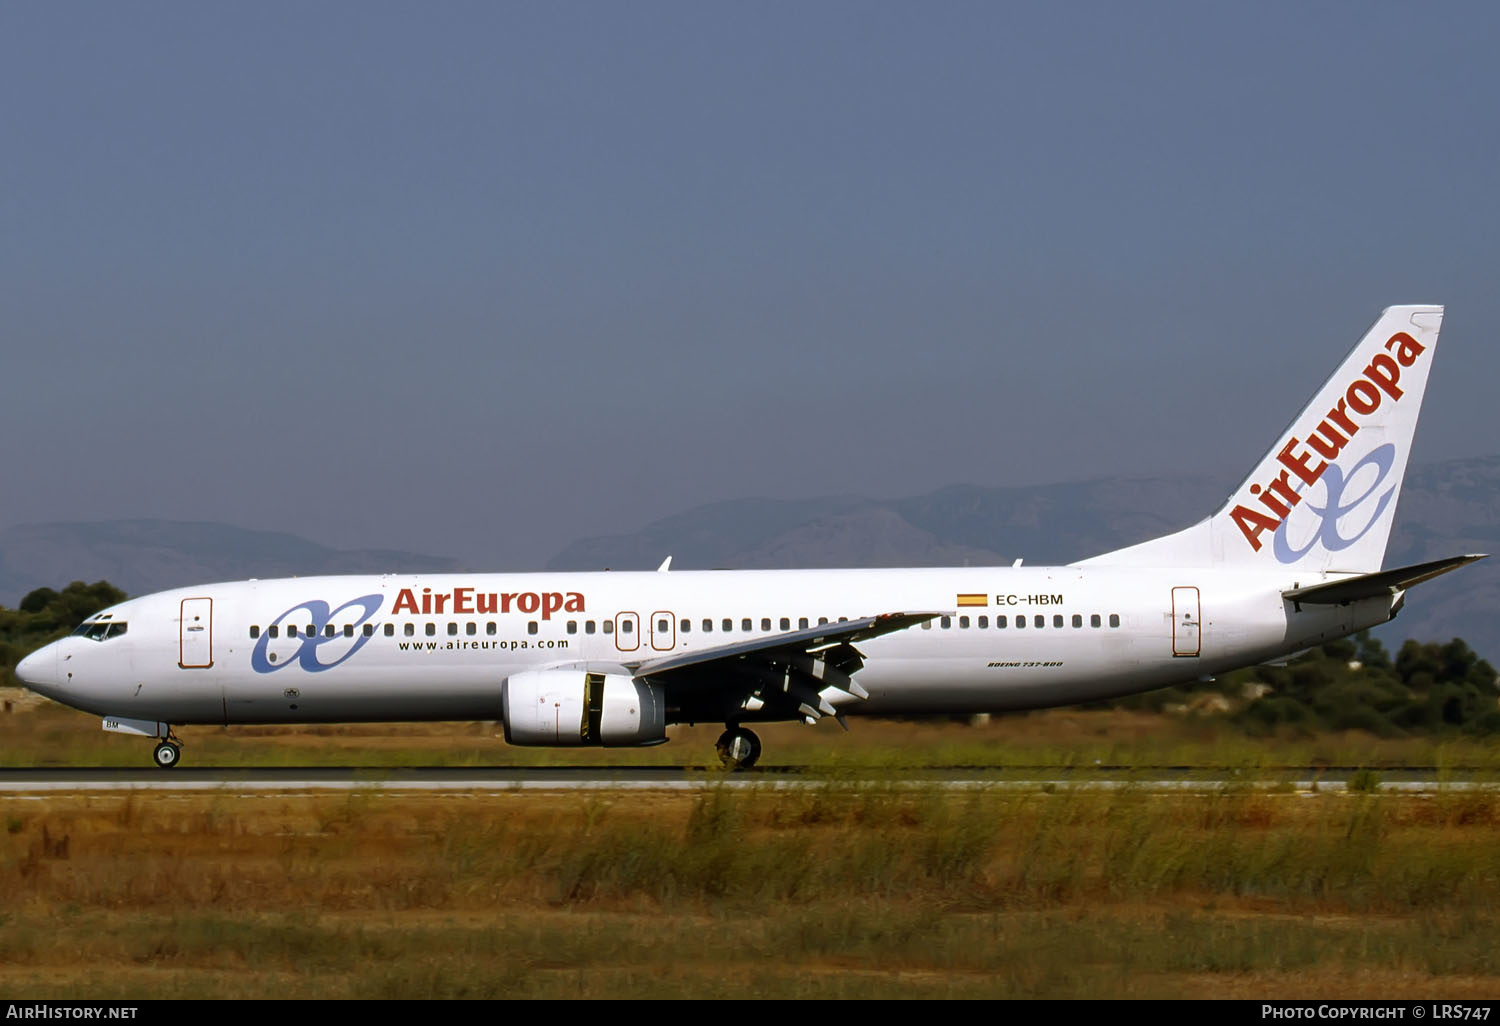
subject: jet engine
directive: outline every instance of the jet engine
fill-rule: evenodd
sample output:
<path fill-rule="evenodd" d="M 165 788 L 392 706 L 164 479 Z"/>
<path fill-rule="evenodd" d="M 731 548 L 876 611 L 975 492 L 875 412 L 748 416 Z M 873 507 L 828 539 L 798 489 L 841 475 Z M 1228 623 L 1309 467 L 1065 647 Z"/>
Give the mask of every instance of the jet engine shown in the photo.
<path fill-rule="evenodd" d="M 510 744 L 522 746 L 647 746 L 666 742 L 665 729 L 666 702 L 662 688 L 624 676 L 576 670 L 542 670 L 510 675 L 501 691 L 505 739 Z"/>

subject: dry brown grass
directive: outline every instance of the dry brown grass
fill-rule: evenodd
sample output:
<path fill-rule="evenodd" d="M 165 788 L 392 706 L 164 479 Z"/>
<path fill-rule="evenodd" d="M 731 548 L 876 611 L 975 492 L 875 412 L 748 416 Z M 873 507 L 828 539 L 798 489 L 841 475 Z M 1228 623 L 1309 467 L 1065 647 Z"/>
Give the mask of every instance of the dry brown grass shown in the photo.
<path fill-rule="evenodd" d="M 1420 798 L 1380 794 L 1302 796 L 1249 791 L 1159 797 L 1136 792 L 952 793 L 833 782 L 813 790 L 600 795 L 120 795 L 0 799 L 0 991 L 30 997 L 1127 997 L 1491 997 L 1500 987 L 1500 797 L 1479 791 Z M 854 721 L 848 736 L 833 726 L 764 728 L 768 764 L 819 765 L 837 782 L 918 766 L 1124 763 L 1162 765 L 1500 765 L 1488 747 L 1345 737 L 1250 742 L 1217 723 L 1122 712 L 1063 710 L 970 726 L 932 722 Z M 720 727 L 680 728 L 665 748 L 617 752 L 508 749 L 492 723 L 287 728 L 187 728 L 187 765 L 704 764 Z M 147 742 L 100 733 L 96 719 L 45 703 L 0 715 L 0 757 L 11 765 L 147 765 Z"/>
<path fill-rule="evenodd" d="M 0 801 L 0 990 L 29 997 L 391 997 L 613 996 L 1491 997 L 1499 986 L 1500 797 L 1469 792 L 1424 799 L 1383 795 L 934 793 L 833 785 L 802 792 L 710 790 L 701 794 L 555 795 L 170 796 L 137 794 Z"/>

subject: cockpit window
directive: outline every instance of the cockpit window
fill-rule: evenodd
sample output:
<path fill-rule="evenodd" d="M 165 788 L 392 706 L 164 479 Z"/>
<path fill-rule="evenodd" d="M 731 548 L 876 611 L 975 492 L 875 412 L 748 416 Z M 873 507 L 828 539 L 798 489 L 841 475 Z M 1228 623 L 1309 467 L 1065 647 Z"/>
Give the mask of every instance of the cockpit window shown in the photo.
<path fill-rule="evenodd" d="M 83 636 L 96 641 L 102 641 L 123 635 L 127 632 L 128 624 L 124 621 L 97 620 L 83 623 L 72 633 L 76 636 Z"/>

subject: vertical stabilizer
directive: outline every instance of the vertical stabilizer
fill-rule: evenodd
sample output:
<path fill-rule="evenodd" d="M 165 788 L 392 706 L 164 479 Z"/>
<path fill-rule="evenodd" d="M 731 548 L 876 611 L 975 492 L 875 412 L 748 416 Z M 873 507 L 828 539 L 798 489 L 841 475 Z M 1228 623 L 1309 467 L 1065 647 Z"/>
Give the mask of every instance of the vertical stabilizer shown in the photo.
<path fill-rule="evenodd" d="M 1389 307 L 1220 509 L 1208 519 L 1180 532 L 1083 561 L 1078 565 L 1287 567 L 1302 570 L 1369 573 L 1381 569 L 1443 316 L 1442 306 Z"/>

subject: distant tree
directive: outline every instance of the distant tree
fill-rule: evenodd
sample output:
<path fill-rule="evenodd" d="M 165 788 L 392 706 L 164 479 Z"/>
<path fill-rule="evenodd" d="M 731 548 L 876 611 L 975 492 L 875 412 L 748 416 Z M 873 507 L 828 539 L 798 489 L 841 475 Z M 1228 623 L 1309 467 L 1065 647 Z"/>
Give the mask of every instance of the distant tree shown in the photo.
<path fill-rule="evenodd" d="M 1322 647 L 1322 654 L 1329 659 L 1347 662 L 1356 660 L 1358 649 L 1356 642 L 1347 638 L 1340 638 L 1325 643 Z"/>
<path fill-rule="evenodd" d="M 39 613 L 58 599 L 58 592 L 50 588 L 42 587 L 32 591 L 23 598 L 19 606 L 20 612 L 31 613 Z"/>
<path fill-rule="evenodd" d="M 1316 729 L 1359 729 L 1382 736 L 1411 731 L 1459 730 L 1469 733 L 1500 732 L 1500 693 L 1495 670 L 1459 638 L 1445 644 L 1406 641 L 1393 661 L 1379 642 L 1363 633 L 1351 641 L 1342 640 L 1326 644 L 1283 667 L 1265 667 L 1247 671 L 1247 682 L 1263 686 L 1263 693 L 1238 714 L 1238 720 L 1250 731 L 1292 729 L 1307 732 Z"/>
<path fill-rule="evenodd" d="M 1391 658 L 1380 640 L 1371 636 L 1368 630 L 1359 633 L 1355 638 L 1357 649 L 1355 658 L 1365 667 L 1378 670 L 1390 670 L 1394 667 Z"/>

